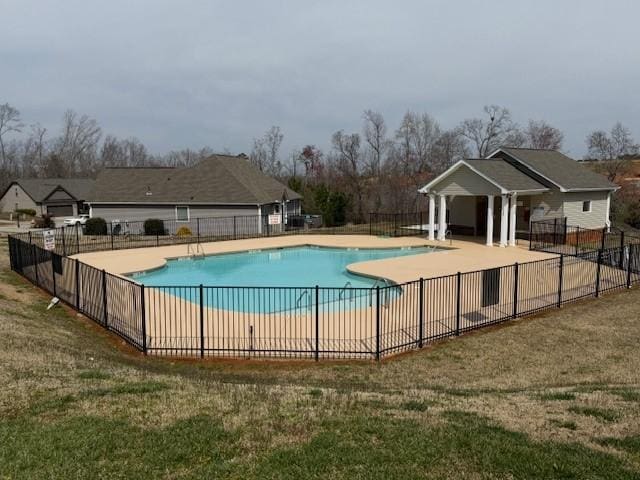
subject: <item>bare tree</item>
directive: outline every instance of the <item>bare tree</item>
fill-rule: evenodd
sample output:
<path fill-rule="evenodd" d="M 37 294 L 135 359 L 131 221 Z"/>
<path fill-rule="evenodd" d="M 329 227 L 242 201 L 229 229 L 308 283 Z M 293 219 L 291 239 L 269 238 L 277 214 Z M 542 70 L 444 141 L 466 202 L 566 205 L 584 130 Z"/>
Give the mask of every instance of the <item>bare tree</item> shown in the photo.
<path fill-rule="evenodd" d="M 20 112 L 9 104 L 5 103 L 6 104 L 0 104 L 0 151 L 1 159 L 3 166 L 8 161 L 6 149 L 6 135 L 12 132 L 19 133 L 23 126 L 20 119 Z"/>
<path fill-rule="evenodd" d="M 45 137 L 47 130 L 39 124 L 35 124 L 30 126 L 30 131 L 28 136 L 23 143 L 22 166 L 22 176 L 27 177 L 34 177 L 38 175 L 44 167 L 44 161 L 47 154 L 47 147 Z"/>
<path fill-rule="evenodd" d="M 440 174 L 456 162 L 463 159 L 469 155 L 468 149 L 465 140 L 458 129 L 453 129 L 442 132 L 436 142 L 434 149 L 432 168 L 434 175 Z"/>
<path fill-rule="evenodd" d="M 342 177 L 346 183 L 347 190 L 355 196 L 355 209 L 352 216 L 357 223 L 365 220 L 364 205 L 364 192 L 361 173 L 362 166 L 361 143 L 360 135 L 356 133 L 348 134 L 341 130 L 334 133 L 332 137 L 332 145 L 334 152 L 333 161 L 338 172 Z"/>
<path fill-rule="evenodd" d="M 63 117 L 63 127 L 61 136 L 57 139 L 54 151 L 61 163 L 66 165 L 65 170 L 82 175 L 90 175 L 94 173 L 96 168 L 97 150 L 98 144 L 102 134 L 101 130 L 96 121 L 85 115 L 80 116 L 72 110 L 68 110 Z"/>
<path fill-rule="evenodd" d="M 599 161 L 599 169 L 608 176 L 609 179 L 613 181 L 616 177 L 624 173 L 629 168 L 629 158 L 636 155 L 640 152 L 640 147 L 634 141 L 628 128 L 617 122 L 611 130 L 610 134 L 602 130 L 598 130 L 593 132 L 588 135 L 586 141 L 588 149 L 588 157 Z"/>
<path fill-rule="evenodd" d="M 562 147 L 564 136 L 560 130 L 550 125 L 543 120 L 539 121 L 529 120 L 528 126 L 524 133 L 526 140 L 525 144 L 528 148 L 541 149 L 560 150 Z"/>
<path fill-rule="evenodd" d="M 279 126 L 272 126 L 261 138 L 253 140 L 253 147 L 249 158 L 252 163 L 263 172 L 274 177 L 279 177 L 282 172 L 282 163 L 279 158 L 279 150 L 284 137 Z"/>
<path fill-rule="evenodd" d="M 368 148 L 367 157 L 367 161 L 369 169 L 369 173 L 374 176 L 379 176 L 386 152 L 389 146 L 390 142 L 387 138 L 387 128 L 383 117 L 380 113 L 370 110 L 366 110 L 363 115 L 364 122 L 363 129 L 364 138 Z"/>
<path fill-rule="evenodd" d="M 484 106 L 484 112 L 487 118 L 477 118 L 467 119 L 463 121 L 459 128 L 460 134 L 470 142 L 475 152 L 478 157 L 484 158 L 501 146 L 521 146 L 525 140 L 517 125 L 512 121 L 510 111 L 506 108 L 495 105 Z"/>

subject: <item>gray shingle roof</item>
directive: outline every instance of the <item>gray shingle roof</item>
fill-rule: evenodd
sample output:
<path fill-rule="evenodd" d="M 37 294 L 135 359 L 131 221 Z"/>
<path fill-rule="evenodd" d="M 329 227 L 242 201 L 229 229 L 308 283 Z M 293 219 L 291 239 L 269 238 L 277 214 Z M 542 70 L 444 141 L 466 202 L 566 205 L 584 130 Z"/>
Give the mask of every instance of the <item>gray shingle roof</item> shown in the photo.
<path fill-rule="evenodd" d="M 466 159 L 465 162 L 473 168 L 492 180 L 505 189 L 509 191 L 515 191 L 548 190 L 546 187 L 502 159 Z"/>
<path fill-rule="evenodd" d="M 298 194 L 276 180 L 262 173 L 245 158 L 225 155 L 213 155 L 192 167 L 184 168 L 111 168 L 103 170 L 97 177 L 95 190 L 89 201 L 97 203 L 177 203 L 222 204 L 249 204 L 253 205 L 273 203 L 281 200 L 284 192 L 289 200 L 302 198 Z"/>
<path fill-rule="evenodd" d="M 618 188 L 615 184 L 611 183 L 607 178 L 588 169 L 569 157 L 555 150 L 528 149 L 504 147 L 501 150 L 513 158 L 562 188 L 566 190 L 586 190 L 597 189 L 608 190 Z"/>
<path fill-rule="evenodd" d="M 45 200 L 56 188 L 61 187 L 74 197 L 78 201 L 86 200 L 93 188 L 94 184 L 94 179 L 46 178 L 42 179 L 34 178 L 28 179 L 19 179 L 14 182 L 22 187 L 25 191 L 34 201 L 39 203 Z"/>

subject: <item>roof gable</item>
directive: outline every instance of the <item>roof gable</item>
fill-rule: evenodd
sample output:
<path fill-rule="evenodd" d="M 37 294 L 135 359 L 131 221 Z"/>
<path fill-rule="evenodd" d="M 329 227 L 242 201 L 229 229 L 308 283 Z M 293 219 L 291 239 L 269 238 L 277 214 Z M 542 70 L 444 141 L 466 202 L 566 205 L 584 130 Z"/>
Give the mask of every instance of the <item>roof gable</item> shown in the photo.
<path fill-rule="evenodd" d="M 489 184 L 501 194 L 533 192 L 543 192 L 549 189 L 502 159 L 466 159 L 458 162 L 418 191 L 422 193 L 428 193 L 433 190 L 437 190 L 451 176 L 460 176 L 457 172 L 461 169 L 468 170 L 483 180 L 485 184 Z M 484 191 L 478 191 L 478 187 L 483 187 L 468 176 L 465 178 L 461 177 L 458 182 L 462 181 L 468 185 L 458 185 L 462 189 L 473 195 L 497 193 L 490 188 L 484 187 Z"/>
<path fill-rule="evenodd" d="M 508 161 L 515 162 L 529 170 L 535 175 L 555 186 L 563 192 L 591 190 L 616 190 L 617 186 L 604 177 L 588 169 L 569 157 L 555 150 L 533 149 L 502 147 L 490 155 L 489 158 L 503 158 Z"/>
<path fill-rule="evenodd" d="M 94 184 L 94 180 L 90 179 L 47 178 L 29 178 L 15 180 L 10 186 L 16 184 L 20 186 L 36 203 L 40 203 L 44 201 L 56 191 L 62 189 L 73 199 L 79 201 L 86 200 Z"/>

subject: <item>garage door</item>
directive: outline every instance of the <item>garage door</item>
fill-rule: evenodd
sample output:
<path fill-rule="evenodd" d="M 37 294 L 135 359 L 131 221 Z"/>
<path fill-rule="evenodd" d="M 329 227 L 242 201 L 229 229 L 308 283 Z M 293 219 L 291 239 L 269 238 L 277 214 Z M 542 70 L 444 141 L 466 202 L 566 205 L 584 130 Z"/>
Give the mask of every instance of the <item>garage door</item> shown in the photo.
<path fill-rule="evenodd" d="M 56 206 L 51 205 L 47 207 L 47 212 L 52 216 L 56 217 L 73 216 L 73 205 L 69 204 L 70 205 L 54 205 Z"/>

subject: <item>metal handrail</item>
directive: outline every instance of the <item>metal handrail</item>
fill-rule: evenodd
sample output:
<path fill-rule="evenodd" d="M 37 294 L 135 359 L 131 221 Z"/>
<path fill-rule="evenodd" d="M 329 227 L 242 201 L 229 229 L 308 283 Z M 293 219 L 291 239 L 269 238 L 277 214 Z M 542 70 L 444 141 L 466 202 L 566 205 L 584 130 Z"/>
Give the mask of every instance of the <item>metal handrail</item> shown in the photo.
<path fill-rule="evenodd" d="M 308 300 L 309 291 L 308 290 L 304 290 L 298 297 L 296 300 L 296 308 L 300 308 L 301 306 L 302 299 L 306 296 L 307 296 L 307 307 L 310 308 L 310 306 Z"/>
<path fill-rule="evenodd" d="M 338 297 L 339 300 L 341 300 L 345 291 L 348 290 L 350 291 L 350 296 L 349 300 L 353 302 L 353 290 L 348 288 L 353 286 L 352 285 L 351 281 L 347 281 L 344 286 L 340 289 Z"/>

